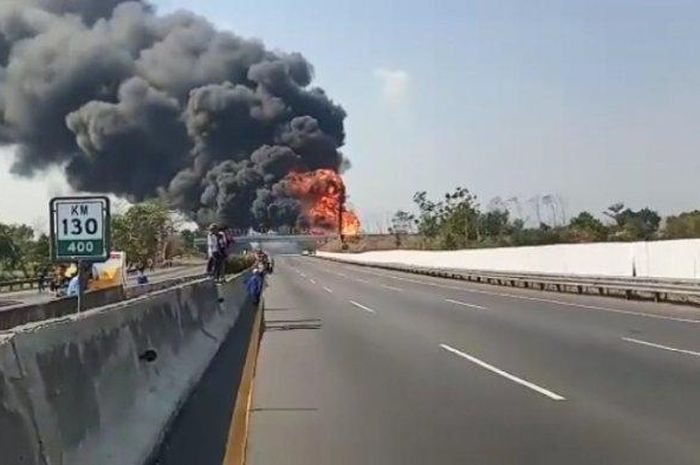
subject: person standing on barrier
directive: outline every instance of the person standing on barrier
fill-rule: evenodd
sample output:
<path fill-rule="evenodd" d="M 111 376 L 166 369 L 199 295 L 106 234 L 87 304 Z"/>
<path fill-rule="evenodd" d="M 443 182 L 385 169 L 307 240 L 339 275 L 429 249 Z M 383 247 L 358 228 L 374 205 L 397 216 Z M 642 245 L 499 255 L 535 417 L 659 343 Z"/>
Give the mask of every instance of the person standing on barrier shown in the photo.
<path fill-rule="evenodd" d="M 217 231 L 218 251 L 218 259 L 215 267 L 215 271 L 214 275 L 216 280 L 222 282 L 225 278 L 225 269 L 228 256 L 229 248 L 228 240 L 224 229 L 222 228 Z"/>
<path fill-rule="evenodd" d="M 210 224 L 209 231 L 207 237 L 207 253 L 208 257 L 207 266 L 207 274 L 216 279 L 217 267 L 219 256 L 219 245 L 218 226 L 215 224 Z"/>

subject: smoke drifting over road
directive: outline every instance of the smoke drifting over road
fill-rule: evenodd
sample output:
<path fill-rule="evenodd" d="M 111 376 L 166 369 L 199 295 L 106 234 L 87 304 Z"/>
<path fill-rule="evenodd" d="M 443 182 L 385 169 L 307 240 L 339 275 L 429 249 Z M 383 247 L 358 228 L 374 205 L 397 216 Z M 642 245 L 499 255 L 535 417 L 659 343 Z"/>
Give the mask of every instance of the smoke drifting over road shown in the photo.
<path fill-rule="evenodd" d="M 328 98 L 322 89 L 311 87 L 313 68 L 301 54 L 269 51 L 259 42 L 216 30 L 207 20 L 186 11 L 161 16 L 146 2 L 111 0 L 3 0 L 0 6 L 0 143 L 19 146 L 13 172 L 26 177 L 53 165 L 63 166 L 70 185 L 78 191 L 110 192 L 136 201 L 159 195 L 167 197 L 173 205 L 201 223 L 219 220 L 238 227 L 272 227 L 297 223 L 301 210 L 299 199 L 292 197 L 285 178 L 291 173 L 328 169 L 338 171 L 345 163 L 339 149 L 344 143 L 344 110 Z"/>

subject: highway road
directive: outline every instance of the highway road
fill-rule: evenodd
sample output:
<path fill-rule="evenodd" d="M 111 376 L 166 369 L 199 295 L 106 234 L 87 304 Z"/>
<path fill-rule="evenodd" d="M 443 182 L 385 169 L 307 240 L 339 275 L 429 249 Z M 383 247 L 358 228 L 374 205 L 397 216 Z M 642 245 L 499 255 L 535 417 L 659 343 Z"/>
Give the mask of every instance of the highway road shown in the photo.
<path fill-rule="evenodd" d="M 22 291 L 6 293 L 0 293 L 0 302 L 7 302 L 27 304 L 37 304 L 50 301 L 55 298 L 51 292 L 41 292 L 34 289 Z M 151 273 L 147 273 L 150 282 L 154 283 L 204 272 L 205 264 L 197 265 L 179 266 L 168 268 L 158 269 Z M 129 277 L 128 287 L 138 286 L 135 275 Z M 1 312 L 4 305 L 0 305 Z"/>
<path fill-rule="evenodd" d="M 248 453 L 248 465 L 345 464 L 417 465 L 434 464 L 531 464 L 698 465 L 700 457 L 700 309 L 488 286 L 340 264 L 304 257 L 280 257 L 266 293 L 267 330 L 263 339 L 255 383 Z"/>

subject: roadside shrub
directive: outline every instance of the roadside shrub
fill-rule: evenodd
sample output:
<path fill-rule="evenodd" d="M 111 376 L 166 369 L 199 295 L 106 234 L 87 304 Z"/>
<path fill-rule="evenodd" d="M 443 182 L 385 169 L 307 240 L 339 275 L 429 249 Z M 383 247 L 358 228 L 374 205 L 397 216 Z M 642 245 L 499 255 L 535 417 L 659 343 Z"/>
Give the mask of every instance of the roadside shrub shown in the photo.
<path fill-rule="evenodd" d="M 225 265 L 225 274 L 229 275 L 232 274 L 237 274 L 253 266 L 255 262 L 254 256 L 250 255 L 232 255 L 234 256 L 229 256 Z"/>

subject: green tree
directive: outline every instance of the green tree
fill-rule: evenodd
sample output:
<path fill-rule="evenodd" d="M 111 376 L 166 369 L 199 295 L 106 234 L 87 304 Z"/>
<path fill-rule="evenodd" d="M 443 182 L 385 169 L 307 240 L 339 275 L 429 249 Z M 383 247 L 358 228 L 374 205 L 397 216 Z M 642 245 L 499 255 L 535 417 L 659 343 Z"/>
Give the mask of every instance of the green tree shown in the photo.
<path fill-rule="evenodd" d="M 569 224 L 569 240 L 573 242 L 592 242 L 606 240 L 608 232 L 606 226 L 589 212 L 583 211 L 573 218 L 571 220 Z"/>
<path fill-rule="evenodd" d="M 22 259 L 20 251 L 10 236 L 4 229 L 4 225 L 0 225 L 0 269 L 3 273 L 3 279 L 11 277 L 11 273 L 17 269 Z"/>
<path fill-rule="evenodd" d="M 684 212 L 677 216 L 671 216 L 667 218 L 663 234 L 664 237 L 670 239 L 696 238 L 700 238 L 700 211 L 698 210 L 688 212 Z"/>
<path fill-rule="evenodd" d="M 0 224 L 0 260 L 4 269 L 11 271 L 20 271 L 24 276 L 29 277 L 33 268 L 33 262 L 34 232 L 32 228 L 26 225 L 6 225 Z"/>
<path fill-rule="evenodd" d="M 179 236 L 182 242 L 183 249 L 187 252 L 192 252 L 196 251 L 195 242 L 196 237 L 196 233 L 191 230 L 185 229 L 179 232 Z"/>
<path fill-rule="evenodd" d="M 157 263 L 166 258 L 166 250 L 170 244 L 169 239 L 175 232 L 173 216 L 166 204 L 160 201 L 148 201 L 131 206 L 124 214 L 112 216 L 111 230 L 114 249 L 126 252 L 127 260 L 131 263 L 141 264 L 145 265 L 150 261 Z"/>
<path fill-rule="evenodd" d="M 477 240 L 479 233 L 479 217 L 480 213 L 476 201 L 476 197 L 471 194 L 467 188 L 459 187 L 452 192 L 444 194 L 443 200 L 436 202 L 428 199 L 426 191 L 418 192 L 414 195 L 413 199 L 419 209 L 419 213 L 415 221 L 419 233 L 425 238 L 432 240 L 436 239 L 442 248 L 453 249 L 467 246 L 469 242 Z"/>
<path fill-rule="evenodd" d="M 511 228 L 509 221 L 509 212 L 506 210 L 492 210 L 480 216 L 479 227 L 481 237 L 499 238 L 509 233 Z"/>
<path fill-rule="evenodd" d="M 443 247 L 451 249 L 466 247 L 470 241 L 478 239 L 478 224 L 480 215 L 476 201 L 476 197 L 471 194 L 467 188 L 462 187 L 458 187 L 454 192 L 445 194 L 445 198 L 443 202 L 438 203 L 438 209 L 439 229 L 442 240 Z"/>
<path fill-rule="evenodd" d="M 617 203 L 610 206 L 604 214 L 615 221 L 615 238 L 628 241 L 639 240 L 649 240 L 655 237 L 660 225 L 661 218 L 656 211 L 646 208 L 636 211 L 625 207 L 623 203 Z"/>
<path fill-rule="evenodd" d="M 644 208 L 635 212 L 629 208 L 620 213 L 620 217 L 622 224 L 622 237 L 626 240 L 650 240 L 654 238 L 659 229 L 661 218 L 658 213 L 648 208 Z"/>
<path fill-rule="evenodd" d="M 50 265 L 50 238 L 45 234 L 41 234 L 38 238 L 31 243 L 27 253 L 28 261 L 34 264 L 35 268 L 44 268 Z"/>
<path fill-rule="evenodd" d="M 408 212 L 402 210 L 398 210 L 394 215 L 391 220 L 391 228 L 394 233 L 403 234 L 408 234 L 412 232 L 414 227 L 415 221 L 416 219 L 414 215 Z"/>
<path fill-rule="evenodd" d="M 396 248 L 401 247 L 402 243 L 402 236 L 413 232 L 414 226 L 416 220 L 414 215 L 402 210 L 398 210 L 391 219 L 391 226 L 389 229 L 390 234 L 394 235 Z"/>
<path fill-rule="evenodd" d="M 618 227 L 622 228 L 624 222 L 621 214 L 625 208 L 624 203 L 618 202 L 608 207 L 608 208 L 603 214 L 614 220 Z"/>
<path fill-rule="evenodd" d="M 49 244 L 49 239 L 47 235 L 43 234 L 36 238 L 33 229 L 26 225 L 8 225 L 0 223 L 0 271 L 4 272 L 4 277 L 8 278 L 20 273 L 26 277 L 30 277 L 41 268 L 47 266 L 50 257 Z"/>
<path fill-rule="evenodd" d="M 427 199 L 427 191 L 422 191 L 414 194 L 413 199 L 419 210 L 418 218 L 414 219 L 419 233 L 425 237 L 431 239 L 435 238 L 439 234 L 440 228 L 440 224 L 438 214 L 439 205 L 432 201 Z"/>

